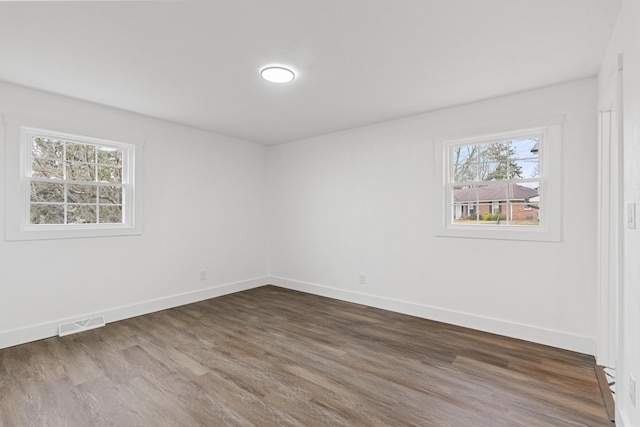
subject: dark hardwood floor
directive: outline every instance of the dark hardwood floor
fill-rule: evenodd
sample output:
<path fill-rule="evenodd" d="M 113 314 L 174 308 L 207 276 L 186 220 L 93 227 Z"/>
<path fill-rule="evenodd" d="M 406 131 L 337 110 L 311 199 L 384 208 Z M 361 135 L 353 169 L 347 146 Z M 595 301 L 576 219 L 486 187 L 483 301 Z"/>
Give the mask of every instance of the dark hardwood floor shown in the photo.
<path fill-rule="evenodd" d="M 62 338 L 53 338 L 0 350 L 0 426 L 15 426 L 354 426 L 614 426 L 608 419 L 596 379 L 593 357 L 318 296 L 268 286 L 106 325 L 102 328 Z"/>

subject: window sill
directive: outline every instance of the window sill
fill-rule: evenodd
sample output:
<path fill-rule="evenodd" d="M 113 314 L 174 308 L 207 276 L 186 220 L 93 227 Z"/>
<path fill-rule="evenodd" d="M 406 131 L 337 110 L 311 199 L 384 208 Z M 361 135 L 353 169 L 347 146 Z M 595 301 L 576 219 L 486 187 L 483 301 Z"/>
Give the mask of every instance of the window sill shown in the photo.
<path fill-rule="evenodd" d="M 5 237 L 5 241 L 23 241 L 38 240 L 67 239 L 118 236 L 133 236 L 142 234 L 142 230 L 140 226 L 132 226 L 112 225 L 98 226 L 93 224 L 85 226 L 79 225 L 74 227 L 66 226 L 58 228 L 48 227 L 41 229 L 35 227 L 31 227 L 15 231 L 6 230 Z"/>
<path fill-rule="evenodd" d="M 537 227 L 534 231 L 529 227 L 507 226 L 498 226 L 484 225 L 480 226 L 461 226 L 439 227 L 435 229 L 435 235 L 439 237 L 469 238 L 478 239 L 511 240 L 526 241 L 559 242 L 561 238 L 560 232 Z"/>

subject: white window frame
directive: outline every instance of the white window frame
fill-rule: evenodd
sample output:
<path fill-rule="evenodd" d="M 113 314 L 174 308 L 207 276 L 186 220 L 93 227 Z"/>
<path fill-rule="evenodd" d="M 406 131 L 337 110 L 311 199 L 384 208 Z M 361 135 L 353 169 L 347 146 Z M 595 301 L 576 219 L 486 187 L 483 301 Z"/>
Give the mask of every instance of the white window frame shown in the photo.
<path fill-rule="evenodd" d="M 440 188 L 438 203 L 434 203 L 435 236 L 452 237 L 556 242 L 561 240 L 561 205 L 562 125 L 564 118 L 561 114 L 542 118 L 520 121 L 516 123 L 485 128 L 480 130 L 463 132 L 435 140 L 436 150 L 434 170 L 436 174 L 435 178 Z M 484 224 L 474 225 L 454 223 L 452 213 L 453 208 L 450 175 L 450 147 L 457 145 L 468 145 L 490 141 L 518 137 L 523 135 L 539 135 L 541 139 L 539 158 L 540 205 L 540 222 L 539 226 L 521 225 L 500 225 Z"/>
<path fill-rule="evenodd" d="M 10 241 L 98 237 L 142 235 L 142 184 L 143 144 L 123 141 L 122 137 L 117 139 L 88 136 L 82 134 L 50 130 L 52 127 L 34 126 L 26 123 L 38 122 L 4 115 L 6 152 L 5 161 L 5 240 Z M 81 224 L 30 224 L 30 187 L 32 167 L 31 160 L 31 140 L 32 136 L 42 136 L 77 143 L 117 148 L 123 150 L 123 223 Z"/>

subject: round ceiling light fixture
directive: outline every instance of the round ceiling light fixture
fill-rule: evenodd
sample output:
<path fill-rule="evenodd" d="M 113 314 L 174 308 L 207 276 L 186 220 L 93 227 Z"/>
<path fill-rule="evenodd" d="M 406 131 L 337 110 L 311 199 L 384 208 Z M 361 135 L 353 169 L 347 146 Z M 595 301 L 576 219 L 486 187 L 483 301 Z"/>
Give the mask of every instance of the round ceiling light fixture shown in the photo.
<path fill-rule="evenodd" d="M 260 72 L 261 77 L 266 80 L 270 82 L 277 83 L 287 83 L 293 81 L 295 78 L 295 73 L 290 69 L 280 66 L 270 66 L 262 69 Z"/>

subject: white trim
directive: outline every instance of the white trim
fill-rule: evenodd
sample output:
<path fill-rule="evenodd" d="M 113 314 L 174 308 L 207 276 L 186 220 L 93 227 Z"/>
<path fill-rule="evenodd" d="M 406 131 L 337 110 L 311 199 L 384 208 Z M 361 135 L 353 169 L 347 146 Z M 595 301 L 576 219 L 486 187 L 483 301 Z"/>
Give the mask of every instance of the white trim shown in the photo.
<path fill-rule="evenodd" d="M 0 349 L 51 337 L 58 335 L 58 325 L 62 323 L 74 322 L 80 319 L 104 315 L 107 324 L 113 322 L 154 312 L 205 300 L 237 292 L 255 288 L 269 284 L 269 277 L 259 277 L 246 280 L 224 284 L 194 291 L 145 301 L 129 305 L 110 308 L 97 312 L 77 314 L 77 316 L 51 320 L 47 322 L 9 330 L 0 331 Z"/>
<path fill-rule="evenodd" d="M 440 193 L 434 204 L 434 232 L 435 236 L 473 238 L 542 241 L 557 242 L 561 240 L 562 205 L 562 125 L 565 116 L 553 115 L 535 119 L 517 121 L 507 125 L 493 126 L 475 130 L 462 131 L 435 140 L 436 151 L 434 169 L 434 181 L 439 183 Z M 449 163 L 449 146 L 456 145 L 478 143 L 508 137 L 541 133 L 543 146 L 540 160 L 541 176 L 535 180 L 541 183 L 541 199 L 542 205 L 540 226 L 457 225 L 451 223 L 448 213 L 452 204 L 450 200 L 448 171 L 445 167 Z"/>
<path fill-rule="evenodd" d="M 617 290 L 620 282 L 621 226 L 624 222 L 620 217 L 622 211 L 621 206 L 621 182 L 622 184 L 620 149 L 617 125 L 617 114 L 613 111 L 601 111 L 599 115 L 599 124 L 600 130 L 598 164 L 598 222 L 597 237 L 598 259 L 597 263 L 598 273 L 597 347 L 596 360 L 599 365 L 616 368 L 616 336 Z"/>
<path fill-rule="evenodd" d="M 322 285 L 274 276 L 266 276 L 211 287 L 195 291 L 150 300 L 125 306 L 115 307 L 92 313 L 81 313 L 76 316 L 64 318 L 10 330 L 0 331 L 0 349 L 51 337 L 58 335 L 58 324 L 100 315 L 104 315 L 107 324 L 112 322 L 230 294 L 271 284 L 285 288 L 383 309 L 414 316 L 461 326 L 588 354 L 593 354 L 595 350 L 595 340 L 591 337 L 575 335 L 553 330 L 455 311 L 389 298 L 358 292 L 344 290 Z"/>
<path fill-rule="evenodd" d="M 454 131 L 439 134 L 435 139 L 437 141 L 448 141 L 455 140 L 460 142 L 466 140 L 475 140 L 478 136 L 497 135 L 504 134 L 511 135 L 515 131 L 544 127 L 556 126 L 564 124 L 565 120 L 564 114 L 552 114 L 526 118 L 515 120 L 511 120 L 507 122 L 499 122 L 488 124 L 487 126 L 473 127 L 465 127 L 462 125 Z"/>
<path fill-rule="evenodd" d="M 595 350 L 595 338 L 567 333 L 509 321 L 461 312 L 395 299 L 358 292 L 335 288 L 328 286 L 273 276 L 269 279 L 271 284 L 285 288 L 369 306 L 469 328 L 560 348 L 593 355 Z"/>
<path fill-rule="evenodd" d="M 617 54 L 617 67 L 600 90 L 599 109 L 598 169 L 597 207 L 598 209 L 597 234 L 598 299 L 596 333 L 597 340 L 596 359 L 598 364 L 615 368 L 618 377 L 617 382 L 620 387 L 624 383 L 625 370 L 618 357 L 623 354 L 622 326 L 624 322 L 623 309 L 624 276 L 623 271 L 625 225 L 623 153 L 624 141 L 623 122 L 623 52 Z"/>

